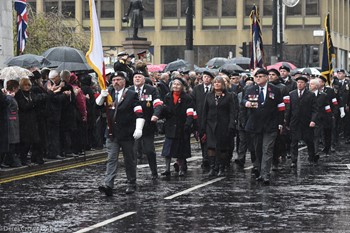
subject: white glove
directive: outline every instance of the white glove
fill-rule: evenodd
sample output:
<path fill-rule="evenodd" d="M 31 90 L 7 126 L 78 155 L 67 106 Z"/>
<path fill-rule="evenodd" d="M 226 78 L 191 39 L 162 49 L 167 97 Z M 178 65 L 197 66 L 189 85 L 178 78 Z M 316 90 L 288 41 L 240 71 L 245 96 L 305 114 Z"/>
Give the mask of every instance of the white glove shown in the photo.
<path fill-rule="evenodd" d="M 105 97 L 107 97 L 109 93 L 108 94 L 108 89 L 104 90 L 101 90 L 101 91 L 100 95 L 96 98 L 96 104 L 100 106 L 102 106 L 105 100 Z"/>
<path fill-rule="evenodd" d="M 341 107 L 339 108 L 340 112 L 340 116 L 342 119 L 345 115 L 344 107 Z"/>
<path fill-rule="evenodd" d="M 141 118 L 137 118 L 136 121 L 136 126 L 133 136 L 135 140 L 136 140 L 142 137 L 142 131 L 144 126 L 145 120 L 146 119 Z"/>

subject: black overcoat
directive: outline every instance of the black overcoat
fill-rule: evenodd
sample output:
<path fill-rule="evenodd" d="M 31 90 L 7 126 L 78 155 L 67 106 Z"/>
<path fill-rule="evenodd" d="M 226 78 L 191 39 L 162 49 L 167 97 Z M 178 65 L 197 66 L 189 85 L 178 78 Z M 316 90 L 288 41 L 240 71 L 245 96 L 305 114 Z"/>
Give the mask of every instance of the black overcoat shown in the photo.
<path fill-rule="evenodd" d="M 229 149 L 232 141 L 233 133 L 235 129 L 235 123 L 237 120 L 237 115 L 238 107 L 234 97 L 235 94 L 224 91 L 218 99 L 217 104 L 216 103 L 215 96 L 214 92 L 208 93 L 204 101 L 201 127 L 203 134 L 205 133 L 207 137 L 207 145 L 208 149 L 212 149 L 224 151 Z"/>

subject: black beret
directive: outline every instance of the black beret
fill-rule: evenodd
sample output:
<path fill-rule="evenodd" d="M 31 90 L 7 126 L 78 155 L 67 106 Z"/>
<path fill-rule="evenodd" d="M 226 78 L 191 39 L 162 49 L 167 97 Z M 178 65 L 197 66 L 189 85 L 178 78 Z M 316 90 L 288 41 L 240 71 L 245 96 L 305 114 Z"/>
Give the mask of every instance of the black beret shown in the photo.
<path fill-rule="evenodd" d="M 303 76 L 300 76 L 295 79 L 296 81 L 301 80 L 307 83 L 309 81 L 307 77 Z"/>
<path fill-rule="evenodd" d="M 111 80 L 113 77 L 117 77 L 118 76 L 124 78 L 126 80 L 128 80 L 127 75 L 124 71 L 118 71 L 116 72 L 115 72 L 113 76 L 111 74 Z"/>
<path fill-rule="evenodd" d="M 37 70 L 36 70 L 32 72 L 33 74 L 34 75 L 30 75 L 29 78 L 36 80 L 42 78 L 42 77 L 41 73 Z"/>
<path fill-rule="evenodd" d="M 267 70 L 263 68 L 261 68 L 256 71 L 254 76 L 259 75 L 257 74 L 261 74 L 268 75 L 269 74 Z"/>
<path fill-rule="evenodd" d="M 135 75 L 141 75 L 145 76 L 144 72 L 140 70 L 135 70 L 133 74 L 133 78 Z"/>
<path fill-rule="evenodd" d="M 244 82 L 251 81 L 255 82 L 254 81 L 254 78 L 252 77 L 246 77 L 244 80 Z"/>
<path fill-rule="evenodd" d="M 280 72 L 276 69 L 272 68 L 268 70 L 269 73 L 272 72 L 276 74 L 278 76 L 280 76 Z"/>
<path fill-rule="evenodd" d="M 185 70 L 181 71 L 181 74 L 189 74 L 190 70 L 186 69 L 188 70 Z"/>
<path fill-rule="evenodd" d="M 205 70 L 205 72 L 204 70 L 202 74 L 205 75 L 207 75 L 211 77 L 213 80 L 215 78 L 213 74 L 209 71 Z"/>
<path fill-rule="evenodd" d="M 290 67 L 288 65 L 284 64 L 279 68 L 279 70 L 284 69 L 289 72 L 290 72 Z"/>
<path fill-rule="evenodd" d="M 229 75 L 230 77 L 235 76 L 239 76 L 239 73 L 235 72 L 233 72 Z"/>
<path fill-rule="evenodd" d="M 327 81 L 326 77 L 325 76 L 321 74 L 319 77 L 322 81 L 326 83 Z"/>
<path fill-rule="evenodd" d="M 338 69 L 337 72 L 341 72 L 345 73 L 345 70 L 343 69 Z"/>
<path fill-rule="evenodd" d="M 128 57 L 133 58 L 135 58 L 135 55 L 134 54 L 130 54 L 129 56 L 128 54 Z"/>
<path fill-rule="evenodd" d="M 177 77 L 173 79 L 173 81 L 177 80 L 180 81 L 183 86 L 187 86 L 187 85 L 184 79 L 180 78 L 181 77 Z"/>

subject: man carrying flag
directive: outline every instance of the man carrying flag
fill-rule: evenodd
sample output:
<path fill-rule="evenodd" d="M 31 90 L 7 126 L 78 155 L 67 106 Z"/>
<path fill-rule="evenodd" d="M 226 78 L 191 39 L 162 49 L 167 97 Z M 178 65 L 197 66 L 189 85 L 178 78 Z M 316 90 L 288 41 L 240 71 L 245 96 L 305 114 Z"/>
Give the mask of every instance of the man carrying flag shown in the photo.
<path fill-rule="evenodd" d="M 15 9 L 17 13 L 17 55 L 22 55 L 25 48 L 26 40 L 28 38 L 26 28 L 27 30 L 27 21 L 28 23 L 27 11 L 26 0 L 15 0 Z"/>
<path fill-rule="evenodd" d="M 331 37 L 330 30 L 330 24 L 329 15 L 328 13 L 325 19 L 325 32 L 323 46 L 322 68 L 322 72 L 321 72 L 324 77 L 326 77 L 328 86 L 329 85 L 331 85 L 332 78 L 333 72 L 333 61 L 335 58 L 335 53 Z"/>
<path fill-rule="evenodd" d="M 264 66 L 264 54 L 262 36 L 260 20 L 259 13 L 257 7 L 254 5 L 250 15 L 251 23 L 251 32 L 252 40 L 251 57 L 250 68 L 252 69 L 259 68 L 263 68 Z"/>
<path fill-rule="evenodd" d="M 134 141 L 138 139 L 142 136 L 142 131 L 144 124 L 143 112 L 136 92 L 125 88 L 127 77 L 126 73 L 118 71 L 112 79 L 112 87 L 107 90 L 105 78 L 105 67 L 103 57 L 103 52 L 98 20 L 95 4 L 95 0 L 89 0 L 90 12 L 90 19 L 91 35 L 90 48 L 86 55 L 88 63 L 98 75 L 98 79 L 101 89 L 101 93 L 96 99 L 96 104 L 102 106 L 107 99 L 107 119 L 109 131 L 109 136 L 106 142 L 108 157 L 107 161 L 106 174 L 104 185 L 99 187 L 99 191 L 107 196 L 113 196 L 113 191 L 114 183 L 117 173 L 118 158 L 121 148 L 123 153 L 125 168 L 128 184 L 125 193 L 130 195 L 136 191 L 136 176 L 137 162 L 136 157 L 133 151 Z M 108 98 L 114 101 L 108 101 Z"/>

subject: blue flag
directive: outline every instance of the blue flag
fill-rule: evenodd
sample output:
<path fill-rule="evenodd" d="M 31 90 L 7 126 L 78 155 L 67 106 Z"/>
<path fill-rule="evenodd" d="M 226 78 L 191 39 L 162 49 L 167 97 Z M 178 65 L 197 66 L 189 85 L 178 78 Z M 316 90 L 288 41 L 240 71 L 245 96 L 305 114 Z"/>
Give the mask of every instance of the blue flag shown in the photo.
<path fill-rule="evenodd" d="M 263 68 L 264 66 L 264 54 L 262 36 L 261 25 L 260 21 L 259 14 L 257 7 L 254 5 L 251 12 L 250 16 L 251 22 L 251 37 L 252 41 L 251 56 L 250 68 L 253 69 L 258 68 L 256 67 Z"/>

